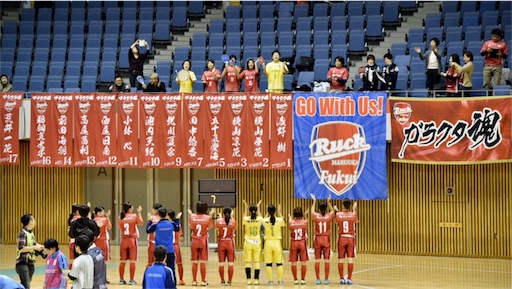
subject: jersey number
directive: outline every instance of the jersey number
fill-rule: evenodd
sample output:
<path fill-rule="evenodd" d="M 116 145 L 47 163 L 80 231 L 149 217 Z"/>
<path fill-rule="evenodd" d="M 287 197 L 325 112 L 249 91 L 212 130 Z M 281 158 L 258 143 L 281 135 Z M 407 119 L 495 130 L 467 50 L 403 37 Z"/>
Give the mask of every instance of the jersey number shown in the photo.
<path fill-rule="evenodd" d="M 302 240 L 303 236 L 303 230 L 299 228 L 298 229 L 294 229 L 295 238 L 293 239 L 298 240 Z"/>
<path fill-rule="evenodd" d="M 327 223 L 325 222 L 319 222 L 318 225 L 318 229 L 319 233 L 326 233 L 327 229 Z"/>
<path fill-rule="evenodd" d="M 350 230 L 349 226 L 349 222 L 347 221 L 343 221 L 343 233 L 349 233 L 349 228 Z"/>
<path fill-rule="evenodd" d="M 199 224 L 196 225 L 196 229 L 197 231 L 196 236 L 201 236 L 202 226 Z"/>
<path fill-rule="evenodd" d="M 124 227 L 124 233 L 122 234 L 126 235 L 129 235 L 129 225 L 130 224 L 126 223 L 122 226 Z"/>
<path fill-rule="evenodd" d="M 257 227 L 253 226 L 255 227 L 250 227 L 249 234 L 249 235 L 253 237 L 258 236 L 258 227 Z"/>
<path fill-rule="evenodd" d="M 226 238 L 228 230 L 228 228 L 223 228 L 223 234 L 222 238 Z"/>

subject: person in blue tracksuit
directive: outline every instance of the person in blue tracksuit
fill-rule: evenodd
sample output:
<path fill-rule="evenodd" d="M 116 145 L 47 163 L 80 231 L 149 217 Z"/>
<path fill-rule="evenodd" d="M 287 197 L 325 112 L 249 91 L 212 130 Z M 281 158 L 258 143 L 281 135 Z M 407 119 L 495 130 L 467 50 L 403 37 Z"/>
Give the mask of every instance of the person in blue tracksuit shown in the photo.
<path fill-rule="evenodd" d="M 175 278 L 171 269 L 166 266 L 167 249 L 161 245 L 157 245 L 154 251 L 155 263 L 151 266 L 146 269 L 144 273 L 142 288 L 145 289 L 176 289 L 176 285 Z"/>
<path fill-rule="evenodd" d="M 176 277 L 175 268 L 174 240 L 174 233 L 180 230 L 179 216 L 180 218 L 181 214 L 180 212 L 175 220 L 171 220 L 167 219 L 167 211 L 165 208 L 159 208 L 158 213 L 161 219 L 158 223 L 153 223 L 152 221 L 148 221 L 146 228 L 146 233 L 151 233 L 155 232 L 155 245 L 157 246 L 161 245 L 165 247 L 167 251 L 166 265 L 171 268 L 174 277 Z"/>

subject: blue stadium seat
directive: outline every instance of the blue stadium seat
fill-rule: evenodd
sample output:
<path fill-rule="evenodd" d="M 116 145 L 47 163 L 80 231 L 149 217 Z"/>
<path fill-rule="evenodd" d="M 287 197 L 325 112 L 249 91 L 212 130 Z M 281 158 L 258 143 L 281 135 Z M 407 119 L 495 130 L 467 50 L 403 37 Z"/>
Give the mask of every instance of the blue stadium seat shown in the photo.
<path fill-rule="evenodd" d="M 425 40 L 424 33 L 424 29 L 422 28 L 410 28 L 409 31 L 407 39 L 409 49 L 413 48 L 415 47 L 410 45 L 413 43 L 417 43 L 424 42 Z"/>
<path fill-rule="evenodd" d="M 171 24 L 170 20 L 158 20 L 160 21 L 156 21 L 155 30 L 155 41 L 159 41 L 166 42 L 170 41 L 171 37 L 171 33 L 170 28 Z"/>
<path fill-rule="evenodd" d="M 241 30 L 240 29 L 240 20 L 235 19 L 231 19 L 227 21 L 225 30 L 226 34 L 237 34 L 239 35 Z"/>
<path fill-rule="evenodd" d="M 278 41 L 278 45 L 279 47 L 284 46 L 292 46 L 294 45 L 293 40 L 293 32 L 291 31 L 280 31 L 282 32 L 278 32 L 278 38 L 277 36 Z"/>
<path fill-rule="evenodd" d="M 346 10 L 347 10 L 346 6 L 347 6 L 346 2 L 332 2 L 331 5 L 331 12 L 330 14 L 331 18 L 335 16 L 346 16 Z"/>
<path fill-rule="evenodd" d="M 258 31 L 258 20 L 256 19 L 244 19 L 243 23 L 242 21 L 244 35 L 246 33 L 257 33 Z"/>
<path fill-rule="evenodd" d="M 364 14 L 366 21 L 368 18 L 368 16 L 378 15 L 382 15 L 381 7 L 380 2 L 365 2 L 365 16 Z"/>
<path fill-rule="evenodd" d="M 224 34 L 222 33 L 210 33 L 209 38 L 209 46 L 210 48 L 215 47 L 219 47 L 223 48 L 224 44 Z"/>
<path fill-rule="evenodd" d="M 427 32 L 426 39 L 429 44 L 430 42 L 430 40 L 435 37 L 442 41 L 443 37 L 443 30 L 441 27 L 437 27 L 435 28 L 431 28 L 427 30 Z"/>
<path fill-rule="evenodd" d="M 495 85 L 493 89 L 493 96 L 508 96 L 512 95 L 511 86 L 509 85 Z"/>
<path fill-rule="evenodd" d="M 459 8 L 459 4 L 458 1 L 443 1 L 442 4 L 442 10 L 441 10 L 443 18 L 449 13 L 457 13 Z"/>
<path fill-rule="evenodd" d="M 293 18 L 293 22 L 296 23 L 297 19 L 300 17 L 308 17 L 309 15 L 309 5 L 307 4 L 296 4 L 294 7 Z"/>
<path fill-rule="evenodd" d="M 110 83 L 114 81 L 115 73 L 115 62 L 107 62 L 103 61 L 100 68 L 100 77 L 99 81 L 102 82 L 108 82 Z"/>
<path fill-rule="evenodd" d="M 31 78 L 29 85 L 28 91 L 35 92 L 43 92 L 44 90 L 44 83 L 45 83 L 44 79 L 37 79 Z"/>
<path fill-rule="evenodd" d="M 28 22 L 35 22 L 35 20 L 36 10 L 32 8 L 25 8 L 23 9 L 22 9 L 20 17 L 21 21 L 23 22 L 27 21 Z"/>
<path fill-rule="evenodd" d="M 429 92 L 428 89 L 424 88 L 416 88 L 411 90 L 410 95 L 412 97 L 427 97 L 429 96 Z"/>
<path fill-rule="evenodd" d="M 271 46 L 275 47 L 276 43 L 276 37 L 275 32 L 262 32 L 261 35 L 260 42 L 261 46 Z"/>
<path fill-rule="evenodd" d="M 284 46 L 279 46 L 279 51 L 281 55 L 281 57 L 292 57 L 294 54 L 294 47 L 291 45 L 282 45 Z"/>
<path fill-rule="evenodd" d="M 172 13 L 172 27 L 174 31 L 174 29 L 181 30 L 188 29 L 188 27 L 187 8 L 183 7 L 174 7 Z M 196 4 L 193 5 L 198 5 L 197 3 L 203 1 L 195 1 L 191 2 Z M 173 2 L 176 3 L 178 2 Z"/>
<path fill-rule="evenodd" d="M 295 44 L 297 46 L 311 45 L 311 31 L 300 31 L 296 33 L 296 37 Z M 334 39 L 333 40 L 334 42 Z"/>
<path fill-rule="evenodd" d="M 462 28 L 460 27 L 450 27 L 446 32 L 445 39 L 446 37 L 445 44 L 448 48 L 452 42 L 458 42 L 462 41 Z"/>
<path fill-rule="evenodd" d="M 499 15 L 498 11 L 486 11 L 488 12 L 484 12 L 482 17 L 481 22 L 482 30 L 484 30 L 485 31 L 487 27 L 492 26 L 497 26 L 498 24 Z"/>
<path fill-rule="evenodd" d="M 449 46 L 447 44 L 447 50 L 446 54 L 447 58 L 447 63 L 449 62 L 449 58 L 452 54 L 456 54 L 460 56 L 461 61 L 463 61 L 462 59 L 464 46 L 463 42 L 459 41 L 457 42 L 451 42 Z"/>
<path fill-rule="evenodd" d="M 263 76 L 264 77 L 260 77 L 259 86 L 259 91 L 262 92 L 266 92 L 268 88 L 268 81 L 267 77 Z"/>
<path fill-rule="evenodd" d="M 409 67 L 411 64 L 411 56 L 409 55 L 396 55 L 394 58 L 394 63 L 398 66 L 405 66 Z"/>
<path fill-rule="evenodd" d="M 459 13 L 450 13 L 446 15 L 443 20 L 443 30 L 445 34 L 449 28 L 456 27 L 460 27 L 461 22 L 460 15 Z"/>
<path fill-rule="evenodd" d="M 226 46 L 235 46 L 240 47 L 241 45 L 241 41 L 240 34 L 228 34 L 227 38 L 226 39 Z"/>
<path fill-rule="evenodd" d="M 363 30 L 351 30 L 349 34 L 349 45 L 348 47 L 349 53 L 354 54 L 365 54 L 366 52 L 365 39 L 365 31 Z"/>
<path fill-rule="evenodd" d="M 382 40 L 384 37 L 384 32 L 382 26 L 383 21 L 383 17 L 380 15 L 373 15 L 368 17 L 367 27 L 366 31 L 366 35 L 367 39 L 376 40 Z"/>
<path fill-rule="evenodd" d="M 9 20 L 5 20 L 7 21 L 3 21 L 2 32 L 3 34 L 8 35 L 17 35 L 18 31 L 18 25 L 17 21 Z"/>
<path fill-rule="evenodd" d="M 314 4 L 313 13 L 313 17 L 326 17 L 328 16 L 328 12 L 329 6 L 327 3 L 316 3 Z"/>
<path fill-rule="evenodd" d="M 313 44 L 314 46 L 321 45 L 329 45 L 329 32 L 327 31 L 315 31 L 313 40 Z"/>
<path fill-rule="evenodd" d="M 273 51 L 275 50 L 275 46 L 261 46 L 261 57 L 262 55 L 265 59 L 270 60 L 272 56 Z"/>
<path fill-rule="evenodd" d="M 311 25 L 312 20 L 311 17 L 301 17 L 297 19 L 296 32 L 303 31 L 311 31 L 312 28 Z"/>
<path fill-rule="evenodd" d="M 239 6 L 235 6 L 231 5 L 226 8 L 226 18 L 227 20 L 234 19 L 238 19 L 240 22 L 241 7 Z"/>
<path fill-rule="evenodd" d="M 33 35 L 35 31 L 34 27 L 34 23 L 30 22 L 26 23 L 21 23 L 20 28 L 20 34 L 23 35 Z"/>
<path fill-rule="evenodd" d="M 329 68 L 330 68 L 328 63 L 324 64 L 325 63 L 318 63 L 318 62 L 315 58 L 314 71 L 314 80 L 325 80 L 327 79 L 327 75 Z"/>
<path fill-rule="evenodd" d="M 292 30 L 292 19 L 291 17 L 289 18 L 280 18 L 278 19 L 277 28 L 277 32 L 279 33 L 284 31 L 291 32 Z"/>
<path fill-rule="evenodd" d="M 346 31 L 347 27 L 347 20 L 345 16 L 331 16 L 331 24 L 330 24 L 332 33 L 333 32 L 338 31 Z"/>
<path fill-rule="evenodd" d="M 469 12 L 474 12 L 478 11 L 477 8 L 477 1 L 461 1 L 460 10 L 461 14 L 464 15 L 464 13 Z"/>
<path fill-rule="evenodd" d="M 429 31 L 430 28 L 437 28 L 441 27 L 441 13 L 429 13 L 426 15 L 425 24 L 425 31 Z"/>
<path fill-rule="evenodd" d="M 465 14 L 461 14 L 463 15 L 462 20 L 462 27 L 465 34 L 467 32 L 471 30 L 467 28 L 470 27 L 474 27 L 479 26 L 479 16 L 478 12 L 466 12 Z"/>
<path fill-rule="evenodd" d="M 385 3 L 384 1 L 383 14 L 383 19 L 384 25 L 389 26 L 395 26 L 400 25 L 399 3 L 395 1 L 386 1 Z"/>
<path fill-rule="evenodd" d="M 361 1 L 350 1 L 348 2 L 347 3 L 347 15 L 350 17 L 348 18 L 355 16 L 363 16 L 363 2 Z"/>
<path fill-rule="evenodd" d="M 329 29 L 329 17 L 327 16 L 316 16 L 318 17 L 314 18 L 313 24 L 313 28 L 315 33 L 323 31 L 328 31 Z"/>
<path fill-rule="evenodd" d="M 348 62 L 347 55 L 347 46 L 345 45 L 333 45 L 331 51 L 332 49 L 331 65 L 334 66 L 335 64 L 335 58 L 338 56 L 342 56 L 345 60 L 345 64 L 346 66 Z"/>
<path fill-rule="evenodd" d="M 224 19 L 212 19 L 210 22 L 208 32 L 211 33 L 224 33 Z"/>
<path fill-rule="evenodd" d="M 392 43 L 391 46 L 391 54 L 394 56 L 402 55 L 406 55 L 407 53 L 407 44 L 405 43 Z"/>
<path fill-rule="evenodd" d="M 423 71 L 423 73 L 419 73 L 411 74 L 410 85 L 410 90 L 418 89 L 422 89 L 426 88 L 426 75 Z"/>
<path fill-rule="evenodd" d="M 189 1 L 189 15 L 194 16 L 204 16 L 205 14 L 205 7 L 203 1 Z"/>
<path fill-rule="evenodd" d="M 348 35 L 346 30 L 341 30 L 339 31 L 333 31 L 331 37 L 331 45 L 346 45 L 347 43 L 347 39 Z"/>
<path fill-rule="evenodd" d="M 92 35 L 94 35 L 94 37 L 102 37 L 103 33 L 103 26 L 104 26 L 101 21 L 99 22 L 91 22 L 88 27 L 88 37 Z"/>
<path fill-rule="evenodd" d="M 290 18 L 292 14 L 294 9 L 294 3 L 292 2 L 286 2 L 282 1 L 284 2 L 277 2 L 276 4 L 278 5 L 277 10 L 277 11 L 280 16 L 280 18 L 282 14 L 285 18 L 287 14 Z"/>
<path fill-rule="evenodd" d="M 349 29 L 352 30 L 363 30 L 364 28 L 364 16 L 359 16 L 356 15 L 349 17 Z"/>
<path fill-rule="evenodd" d="M 259 38 L 257 33 L 253 32 L 244 33 L 244 36 L 243 41 L 244 49 L 246 49 L 249 47 L 257 47 L 259 42 Z"/>
<path fill-rule="evenodd" d="M 275 21 L 272 19 L 266 19 L 264 20 L 260 19 L 259 29 L 260 31 L 260 35 L 261 33 L 270 32 L 275 32 Z"/>
<path fill-rule="evenodd" d="M 258 14 L 260 19 L 274 19 L 274 8 L 272 3 L 268 5 L 265 4 L 266 2 L 260 2 L 259 9 L 258 7 L 259 12 Z M 266 5 L 261 5 L 262 3 L 264 4 Z"/>
<path fill-rule="evenodd" d="M 293 75 L 287 74 L 285 75 L 284 76 L 284 91 L 293 91 Z"/>
<path fill-rule="evenodd" d="M 197 47 L 206 48 L 207 44 L 207 37 L 208 37 L 207 33 L 194 33 L 193 37 L 192 38 L 192 48 Z"/>
<path fill-rule="evenodd" d="M 400 71 L 399 69 L 399 75 L 398 75 L 397 79 L 396 88 L 396 92 L 393 92 L 393 96 L 406 96 L 406 91 L 408 88 L 408 75 L 406 75 L 400 74 L 401 69 Z"/>
<path fill-rule="evenodd" d="M 174 54 L 174 60 L 181 60 L 183 61 L 189 59 L 189 55 L 190 51 L 189 52 L 189 47 L 176 47 Z"/>
<path fill-rule="evenodd" d="M 481 28 L 480 26 L 477 26 L 473 27 L 469 27 L 466 33 L 465 34 L 465 39 L 464 39 L 467 46 L 470 42 L 474 42 L 476 41 L 480 42 L 482 39 L 482 33 Z"/>
<path fill-rule="evenodd" d="M 257 19 L 257 11 L 255 8 L 248 6 L 243 5 L 242 8 L 242 17 L 244 20 L 244 21 L 248 19 Z"/>
<path fill-rule="evenodd" d="M 327 59 L 330 55 L 330 47 L 327 45 L 315 45 L 313 49 L 313 56 L 315 59 L 319 59 L 323 57 Z"/>

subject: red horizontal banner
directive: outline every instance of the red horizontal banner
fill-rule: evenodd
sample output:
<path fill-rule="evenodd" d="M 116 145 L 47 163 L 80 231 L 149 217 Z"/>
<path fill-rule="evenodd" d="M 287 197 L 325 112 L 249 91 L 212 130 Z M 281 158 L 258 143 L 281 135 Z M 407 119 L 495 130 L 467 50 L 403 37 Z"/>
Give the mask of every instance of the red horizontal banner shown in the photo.
<path fill-rule="evenodd" d="M 133 93 L 114 94 L 102 93 L 83 93 L 67 94 L 41 93 L 32 95 L 30 162 L 32 166 L 53 167 L 77 166 L 150 168 L 221 168 L 244 169 L 292 169 L 292 97 L 288 94 L 279 95 L 234 93 L 218 94 L 185 94 L 171 93 L 155 94 Z"/>
<path fill-rule="evenodd" d="M 391 97 L 390 101 L 392 134 L 391 156 L 393 161 L 424 163 L 479 163 L 508 162 L 512 161 L 512 97 L 463 98 L 451 99 L 429 99 L 399 98 Z"/>

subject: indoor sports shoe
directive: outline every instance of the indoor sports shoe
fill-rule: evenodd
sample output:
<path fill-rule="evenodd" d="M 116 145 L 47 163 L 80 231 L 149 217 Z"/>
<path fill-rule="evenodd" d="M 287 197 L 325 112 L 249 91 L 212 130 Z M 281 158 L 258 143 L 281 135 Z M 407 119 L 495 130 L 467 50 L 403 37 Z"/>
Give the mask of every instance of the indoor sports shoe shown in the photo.
<path fill-rule="evenodd" d="M 231 286 L 232 281 L 227 281 L 227 286 Z"/>
<path fill-rule="evenodd" d="M 252 281 L 250 279 L 248 280 L 247 281 L 246 285 L 252 285 Z"/>
<path fill-rule="evenodd" d="M 182 280 L 180 280 L 178 284 L 181 285 L 185 285 L 185 282 Z"/>
<path fill-rule="evenodd" d="M 299 281 L 298 280 L 294 280 L 293 284 L 296 285 L 300 284 L 299 283 Z"/>
<path fill-rule="evenodd" d="M 197 286 L 197 281 L 193 281 L 192 284 L 192 286 Z"/>
<path fill-rule="evenodd" d="M 135 285 L 138 283 L 134 280 L 131 280 L 127 283 L 130 285 Z"/>
<path fill-rule="evenodd" d="M 221 281 L 220 286 L 226 286 L 226 282 L 225 281 Z"/>
<path fill-rule="evenodd" d="M 300 283 L 302 285 L 306 285 L 306 281 L 305 280 L 301 280 Z"/>
<path fill-rule="evenodd" d="M 270 286 L 274 285 L 273 281 L 269 281 L 268 284 Z"/>
<path fill-rule="evenodd" d="M 260 285 L 259 280 L 257 279 L 254 280 L 254 285 Z"/>
<path fill-rule="evenodd" d="M 329 285 L 330 283 L 328 279 L 325 279 L 324 282 L 325 285 Z"/>
<path fill-rule="evenodd" d="M 341 279 L 339 283 L 339 284 L 343 284 L 341 285 L 345 284 L 345 280 L 343 279 Z"/>
<path fill-rule="evenodd" d="M 119 284 L 122 285 L 126 285 L 127 283 L 125 280 L 121 279 L 120 278 Z"/>
<path fill-rule="evenodd" d="M 284 282 L 282 281 L 278 281 L 278 285 L 283 286 L 284 284 Z"/>
<path fill-rule="evenodd" d="M 208 286 L 209 285 L 206 281 L 202 281 L 201 284 L 201 286 Z"/>
<path fill-rule="evenodd" d="M 319 279 L 316 280 L 316 285 L 320 285 L 321 284 L 321 280 Z"/>
<path fill-rule="evenodd" d="M 347 285 L 351 285 L 354 283 L 349 279 L 347 279 L 346 282 Z"/>

